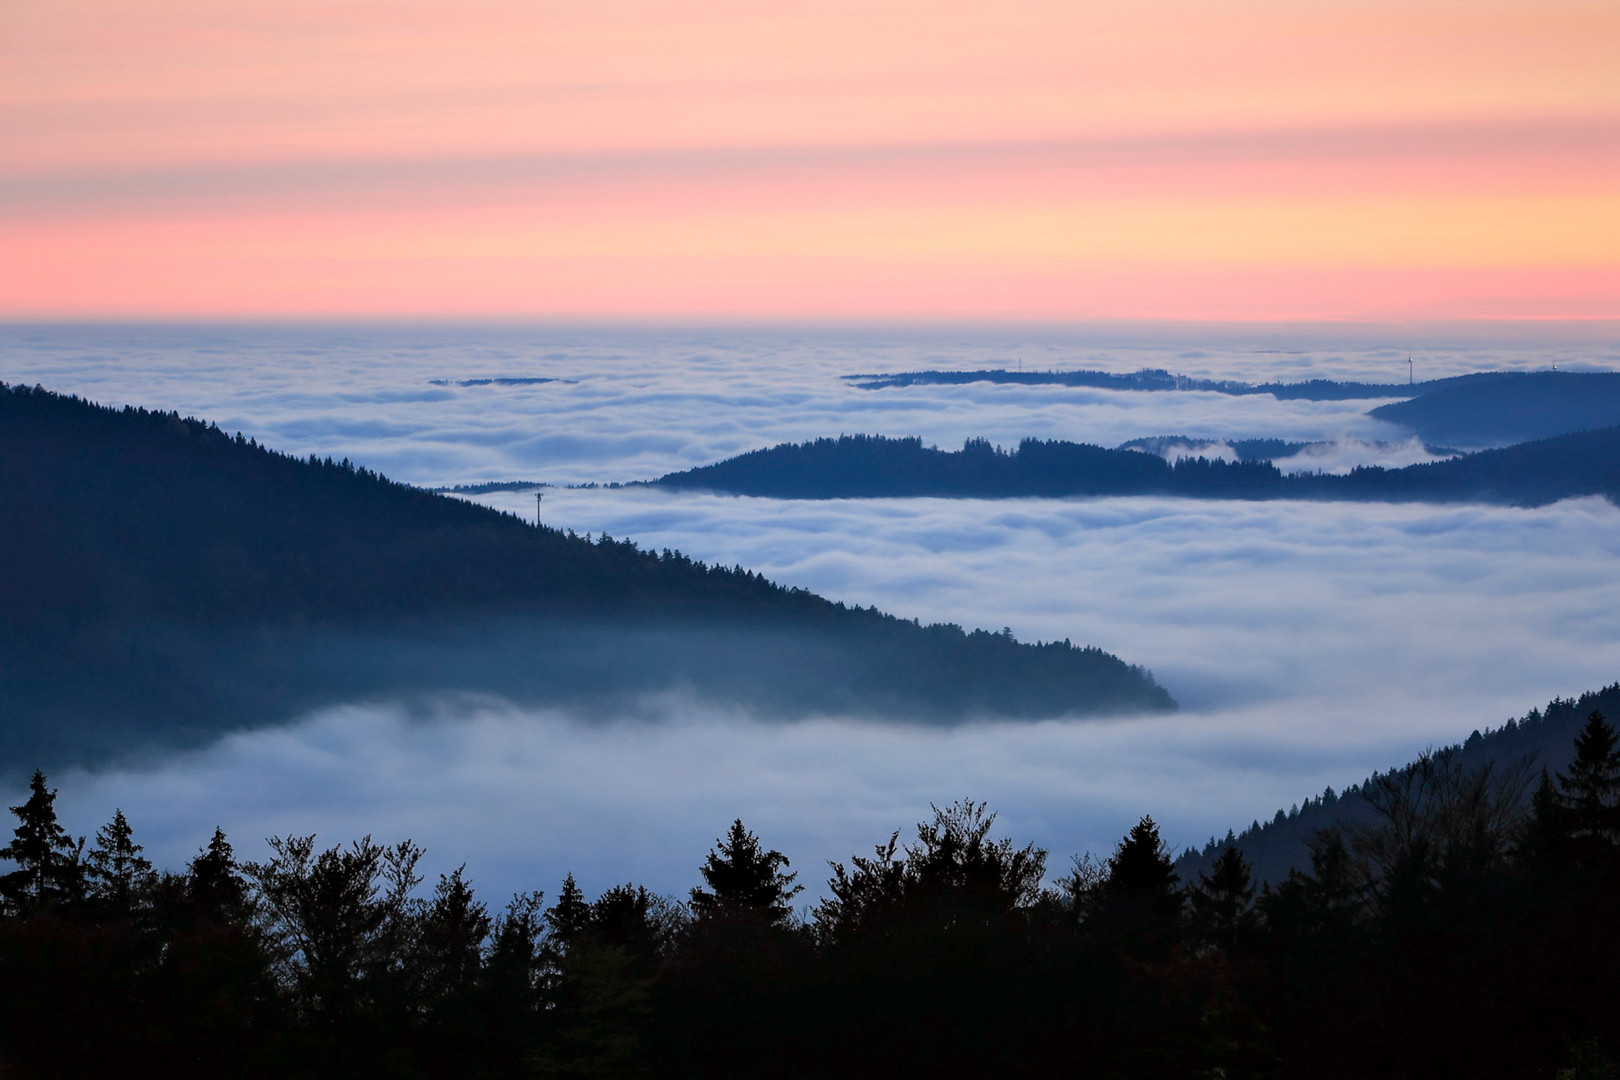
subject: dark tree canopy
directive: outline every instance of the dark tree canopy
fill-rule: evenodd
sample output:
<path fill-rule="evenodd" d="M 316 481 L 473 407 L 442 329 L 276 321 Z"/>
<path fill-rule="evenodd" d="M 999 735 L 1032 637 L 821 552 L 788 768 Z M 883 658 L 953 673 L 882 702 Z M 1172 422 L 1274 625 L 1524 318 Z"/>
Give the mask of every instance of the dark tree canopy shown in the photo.
<path fill-rule="evenodd" d="M 92 896 L 117 911 L 130 912 L 135 900 L 152 878 L 152 863 L 141 854 L 143 847 L 133 841 L 133 831 L 120 808 L 109 823 L 96 833 L 93 846 L 86 859 L 86 874 Z"/>
<path fill-rule="evenodd" d="M 727 460 L 659 478 L 658 486 L 782 498 L 825 498 L 921 496 L 991 498 L 1157 494 L 1196 498 L 1291 499 L 1382 501 L 1484 502 L 1539 506 L 1578 495 L 1620 496 L 1620 428 L 1611 425 L 1402 468 L 1358 467 L 1346 474 L 1283 473 L 1270 461 L 1184 457 L 1172 463 L 1152 453 L 1053 440 L 1025 439 L 1009 452 L 972 438 L 958 452 L 925 447 L 919 438 L 849 435 L 752 451 Z"/>
<path fill-rule="evenodd" d="M 20 910 L 70 903 L 83 894 L 84 870 L 80 856 L 84 841 L 74 839 L 58 822 L 54 805 L 57 792 L 47 788 L 44 773 L 36 770 L 31 778 L 29 797 L 23 805 L 9 808 L 18 820 L 12 839 L 0 852 L 0 857 L 17 863 L 17 869 L 0 879 L 0 892 L 9 907 Z"/>
<path fill-rule="evenodd" d="M 698 918 L 740 919 L 755 920 L 767 925 L 782 925 L 792 916 L 790 902 L 803 888 L 795 883 L 796 873 L 783 872 L 790 862 L 781 852 L 764 849 L 755 835 L 738 818 L 705 861 L 700 871 L 708 889 L 694 888 L 690 895 L 691 908 Z"/>

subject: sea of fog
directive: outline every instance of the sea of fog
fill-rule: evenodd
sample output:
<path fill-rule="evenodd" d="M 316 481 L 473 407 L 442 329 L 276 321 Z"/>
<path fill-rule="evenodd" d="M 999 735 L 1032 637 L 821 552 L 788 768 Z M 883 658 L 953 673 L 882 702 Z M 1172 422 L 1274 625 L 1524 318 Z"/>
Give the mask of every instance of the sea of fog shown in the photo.
<path fill-rule="evenodd" d="M 791 857 L 815 893 L 827 858 L 844 858 L 927 816 L 929 802 L 988 799 L 1009 834 L 1051 848 L 1058 870 L 1071 852 L 1105 852 L 1140 814 L 1151 811 L 1175 846 L 1194 843 L 1547 701 L 1620 679 L 1620 510 L 1596 498 L 1542 508 L 1221 502 L 1164 499 L 781 501 L 565 485 L 643 479 L 782 441 L 857 432 L 917 436 L 946 448 L 978 435 L 1008 446 L 1029 435 L 1114 445 L 1144 435 L 1322 440 L 1308 468 L 1428 460 L 1429 451 L 1364 413 L 1377 402 L 1280 402 L 1268 397 L 988 385 L 857 390 L 841 375 L 926 368 L 1164 369 L 1205 378 L 1403 380 L 1412 355 L 1419 379 L 1485 369 L 1620 367 L 1620 348 L 1550 327 L 1540 332 L 1184 329 L 813 331 L 419 327 L 194 328 L 0 327 L 0 380 L 197 415 L 286 451 L 345 457 L 419 485 L 543 480 L 547 523 L 760 570 L 777 581 L 912 617 L 1097 645 L 1151 669 L 1184 706 L 1171 718 L 981 724 L 938 730 L 847 716 L 786 724 L 671 694 L 607 724 L 467 697 L 363 705 L 347 702 L 159 761 L 53 776 L 69 826 L 88 833 L 121 806 L 159 862 L 176 866 L 219 824 L 252 856 L 271 832 L 418 839 L 439 871 L 460 864 L 492 896 L 555 883 L 571 869 L 590 890 L 628 879 L 676 893 L 695 883 L 697 863 L 734 816 Z M 533 495 L 497 492 L 480 501 L 531 516 Z"/>

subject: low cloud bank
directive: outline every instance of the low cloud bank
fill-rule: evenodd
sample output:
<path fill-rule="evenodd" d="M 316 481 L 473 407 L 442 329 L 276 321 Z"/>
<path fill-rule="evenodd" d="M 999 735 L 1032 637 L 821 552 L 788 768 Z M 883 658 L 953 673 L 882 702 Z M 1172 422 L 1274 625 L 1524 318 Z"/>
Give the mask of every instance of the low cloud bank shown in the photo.
<path fill-rule="evenodd" d="M 1268 815 L 1330 785 L 1338 788 L 1558 696 L 1602 686 L 1620 675 L 1620 511 L 1601 499 L 1575 500 L 1532 511 L 1505 508 L 1188 502 L 1170 499 L 829 501 L 805 504 L 640 491 L 562 491 L 545 504 L 558 523 L 762 568 L 779 580 L 911 615 L 1098 644 L 1151 668 L 1185 705 L 1174 717 L 974 724 L 945 730 L 852 716 L 772 723 L 679 697 L 648 698 L 630 719 L 584 722 L 562 710 L 524 710 L 500 701 L 436 700 L 320 710 L 293 727 L 248 733 L 143 767 L 55 776 L 71 827 L 88 833 L 122 806 L 160 860 L 176 866 L 220 823 L 251 853 L 269 832 L 314 831 L 333 842 L 365 833 L 423 841 L 437 870 L 466 861 L 476 882 L 493 893 L 547 887 L 571 869 L 593 889 L 630 878 L 673 892 L 694 884 L 697 864 L 730 819 L 741 816 L 819 886 L 826 858 L 845 858 L 926 816 L 929 801 L 988 798 L 1010 835 L 1049 846 L 1059 867 L 1072 851 L 1106 852 L 1141 813 L 1153 813 L 1178 848 Z"/>
<path fill-rule="evenodd" d="M 1417 437 L 1391 441 L 1343 438 L 1308 443 L 1290 455 L 1273 457 L 1273 464 L 1285 474 L 1302 473 L 1346 474 L 1358 467 L 1374 466 L 1393 469 L 1448 459 L 1455 454 L 1435 453 Z M 1184 458 L 1201 458 L 1231 462 L 1243 461 L 1243 456 L 1230 442 L 1223 439 L 1155 438 L 1140 448 L 1154 453 L 1173 463 Z"/>
<path fill-rule="evenodd" d="M 1400 380 L 1414 330 L 1314 337 L 1229 329 L 989 331 L 951 333 L 611 331 L 558 328 L 353 328 L 0 327 L 0 381 L 34 383 L 102 401 L 193 413 L 288 452 L 350 458 L 395 479 L 432 486 L 512 479 L 564 483 L 648 479 L 779 443 L 855 432 L 919 437 L 947 449 L 978 436 L 1008 447 L 1027 437 L 1116 445 L 1133 438 L 1175 431 L 1206 440 L 1270 437 L 1299 441 L 1403 439 L 1405 431 L 1364 415 L 1376 402 L 1306 402 L 1200 393 L 1143 393 L 983 384 L 861 391 L 841 377 L 861 371 L 1014 367 L 1124 371 L 1156 366 L 1201 378 L 1295 381 L 1313 378 Z M 1429 333 L 1418 372 L 1428 378 L 1482 369 L 1615 363 L 1614 348 L 1550 336 L 1546 342 L 1445 340 Z M 564 380 L 528 385 L 434 385 L 438 381 L 499 378 Z"/>
<path fill-rule="evenodd" d="M 1314 472 L 1345 474 L 1358 467 L 1380 467 L 1393 469 L 1444 460 L 1456 455 L 1434 452 L 1419 439 L 1414 437 L 1393 442 L 1344 439 L 1310 444 L 1292 456 L 1277 459 L 1273 462 L 1283 473 L 1307 473 Z"/>
<path fill-rule="evenodd" d="M 1407 694 L 1417 715 L 1441 702 L 1457 723 L 1477 724 L 1479 714 L 1500 719 L 1560 693 L 1594 687 L 1620 675 L 1620 511 L 1603 499 L 1579 499 L 1531 510 L 1497 506 L 1224 501 L 1157 498 L 967 500 L 929 499 L 787 501 L 635 489 L 558 491 L 543 504 L 550 525 L 636 538 L 644 547 L 674 547 L 710 561 L 754 567 L 775 580 L 909 617 L 989 628 L 1010 627 L 1021 640 L 1070 638 L 1147 666 L 1187 709 L 1230 708 L 1307 694 L 1354 703 L 1376 685 Z"/>
<path fill-rule="evenodd" d="M 825 858 L 845 858 L 926 816 L 929 800 L 990 799 L 1009 834 L 1067 852 L 1108 849 L 1143 811 L 1160 817 L 1173 844 L 1190 844 L 1544 702 L 1620 677 L 1620 510 L 1596 498 L 1525 511 L 1501 507 L 1188 501 L 1171 499 L 782 501 L 634 490 L 554 490 L 543 503 L 548 523 L 759 570 L 782 582 L 906 616 L 1096 645 L 1150 669 L 1185 707 L 1174 718 L 990 724 L 940 730 L 851 716 L 776 725 L 676 698 L 647 703 L 632 721 L 584 723 L 566 713 L 461 699 L 325 708 L 292 727 L 248 733 L 137 768 L 53 775 L 73 831 L 90 833 L 121 805 L 158 861 L 177 867 L 220 823 L 251 858 L 269 832 L 315 831 L 334 843 L 364 833 L 423 841 L 440 871 L 462 861 L 488 895 L 555 884 L 571 868 L 592 889 L 630 878 L 673 892 L 694 884 L 697 863 L 733 816 L 741 816 L 818 886 Z M 976 385 L 865 393 L 839 379 L 857 371 L 1005 366 L 1169 369 L 1204 378 L 1399 378 L 1411 345 L 1378 332 L 1332 341 L 1207 331 L 1147 336 L 1129 331 L 923 335 L 577 331 L 573 330 L 6 328 L 0 336 L 0 377 L 118 402 L 197 413 L 288 451 L 347 457 L 400 479 L 432 485 L 515 478 L 560 482 L 651 477 L 773 443 L 851 432 L 914 434 L 947 447 L 977 435 L 1008 446 L 1027 436 L 1112 444 L 1169 431 L 1210 440 L 1256 437 L 1377 442 L 1404 436 L 1360 415 L 1370 404 Z M 1432 339 L 1418 374 L 1620 361 L 1611 345 Z M 430 380 L 513 376 L 577 380 L 529 386 L 435 387 Z M 533 496 L 507 493 L 479 500 L 529 516 Z"/>
<path fill-rule="evenodd" d="M 854 718 L 768 724 L 670 697 L 619 723 L 578 722 L 557 711 L 526 712 L 497 701 L 458 700 L 324 710 L 291 727 L 233 735 L 210 747 L 142 767 L 55 775 L 61 817 L 75 833 L 90 833 L 122 807 L 157 863 L 178 868 L 220 824 L 246 858 L 260 855 L 266 835 L 315 832 L 332 844 L 369 833 L 380 840 L 410 837 L 428 847 L 427 869 L 445 873 L 462 863 L 489 900 L 526 887 L 553 890 L 568 871 L 592 891 L 629 879 L 680 895 L 697 881 L 697 865 L 732 819 L 738 816 L 789 857 L 813 896 L 825 880 L 826 859 L 846 859 L 927 817 L 929 804 L 965 797 L 990 800 L 1004 834 L 1050 847 L 1058 872 L 1078 850 L 1106 852 L 1142 813 L 1152 812 L 1176 843 L 1192 843 L 1399 757 L 1403 739 L 1383 725 L 1353 725 L 1347 713 L 1296 724 L 1292 709 L 1271 708 L 1127 722 L 1057 721 L 926 730 Z"/>

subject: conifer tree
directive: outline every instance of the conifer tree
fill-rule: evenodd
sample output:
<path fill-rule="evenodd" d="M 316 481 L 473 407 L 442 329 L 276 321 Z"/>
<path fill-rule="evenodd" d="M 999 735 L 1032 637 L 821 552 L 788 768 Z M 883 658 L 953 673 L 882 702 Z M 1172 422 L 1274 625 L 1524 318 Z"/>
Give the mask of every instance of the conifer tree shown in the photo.
<path fill-rule="evenodd" d="M 486 906 L 475 898 L 472 887 L 465 879 L 463 865 L 449 875 L 441 875 L 433 897 L 422 920 L 417 948 L 423 975 L 422 987 L 430 1003 L 441 1002 L 468 993 L 479 975 L 483 959 L 483 947 L 492 926 Z"/>
<path fill-rule="evenodd" d="M 709 889 L 695 888 L 691 891 L 691 907 L 699 919 L 718 917 L 756 919 L 768 925 L 782 925 L 792 913 L 788 902 L 803 889 L 794 883 L 796 873 L 783 873 L 782 868 L 791 864 L 779 851 L 763 849 L 757 837 L 738 819 L 710 853 L 700 871 Z"/>
<path fill-rule="evenodd" d="M 1558 776 L 1558 801 L 1565 814 L 1568 829 L 1573 839 L 1596 845 L 1612 846 L 1620 843 L 1620 767 L 1620 753 L 1615 732 L 1600 712 L 1594 711 L 1575 742 L 1576 757 L 1566 772 Z"/>
<path fill-rule="evenodd" d="M 1210 872 L 1200 872 L 1198 881 L 1189 888 L 1188 896 L 1197 928 L 1206 939 L 1223 948 L 1230 948 L 1253 922 L 1252 903 L 1254 892 L 1251 870 L 1247 861 L 1235 846 L 1228 844 L 1214 863 Z"/>
<path fill-rule="evenodd" d="M 246 895 L 246 884 L 239 872 L 232 846 L 221 829 L 217 826 L 209 843 L 190 863 L 188 883 L 191 903 L 198 913 L 216 919 L 227 918 L 238 910 Z"/>
<path fill-rule="evenodd" d="M 75 841 L 59 824 L 54 807 L 57 792 L 47 788 L 44 774 L 36 769 L 30 783 L 30 795 L 23 805 L 9 808 L 18 819 L 12 841 L 0 850 L 0 857 L 17 863 L 18 869 L 0 878 L 0 894 L 12 912 L 25 913 L 40 907 L 74 902 L 83 896 L 84 874 L 81 859 L 83 839 Z"/>
<path fill-rule="evenodd" d="M 1150 816 L 1144 816 L 1121 841 L 1109 863 L 1104 890 L 1119 895 L 1144 896 L 1156 906 L 1179 905 L 1181 899 L 1176 871 L 1168 849 L 1161 838 L 1156 824 Z"/>
<path fill-rule="evenodd" d="M 128 914 L 133 908 L 137 898 L 153 881 L 152 863 L 141 855 L 143 847 L 133 841 L 131 828 L 120 808 L 115 810 L 114 819 L 96 833 L 95 843 L 86 860 L 86 875 L 90 884 L 91 895 L 115 914 Z"/>
<path fill-rule="evenodd" d="M 559 892 L 558 900 L 553 906 L 545 910 L 543 916 L 547 929 L 552 953 L 565 954 L 580 942 L 589 927 L 591 914 L 590 907 L 571 872 L 566 877 Z"/>
<path fill-rule="evenodd" d="M 1531 812 L 1524 826 L 1524 847 L 1546 867 L 1568 869 L 1612 863 L 1620 852 L 1620 754 L 1615 733 L 1601 712 L 1593 711 L 1575 741 L 1576 756 L 1567 771 L 1552 777 L 1544 770 L 1531 801 Z"/>
<path fill-rule="evenodd" d="M 1160 953 L 1168 950 L 1178 929 L 1184 898 L 1170 853 L 1151 817 L 1144 816 L 1119 843 L 1099 888 L 1094 918 L 1095 928 L 1127 952 Z"/>

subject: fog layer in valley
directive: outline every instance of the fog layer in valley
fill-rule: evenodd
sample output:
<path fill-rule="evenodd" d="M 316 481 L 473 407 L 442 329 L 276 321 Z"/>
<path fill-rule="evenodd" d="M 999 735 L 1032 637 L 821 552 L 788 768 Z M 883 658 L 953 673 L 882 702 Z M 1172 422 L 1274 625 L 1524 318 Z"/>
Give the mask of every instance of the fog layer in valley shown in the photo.
<path fill-rule="evenodd" d="M 818 884 L 824 858 L 846 857 L 926 815 L 928 801 L 989 798 L 1011 834 L 1067 852 L 1108 848 L 1143 811 L 1156 814 L 1174 845 L 1192 843 L 1532 707 L 1620 677 L 1620 512 L 1604 500 L 1575 500 L 1528 512 L 1504 507 L 1176 501 L 1170 499 L 775 501 L 645 491 L 549 489 L 547 523 L 756 569 L 779 581 L 903 616 L 1096 645 L 1151 670 L 1184 706 L 1173 718 L 983 723 L 943 730 L 846 715 L 775 724 L 678 694 L 644 698 L 615 719 L 437 695 L 320 707 L 292 726 L 249 733 L 134 768 L 53 776 L 68 825 L 87 834 L 122 806 L 158 861 L 175 866 L 220 823 L 251 857 L 268 832 L 315 831 L 334 841 L 365 833 L 426 843 L 436 870 L 466 862 L 473 881 L 494 892 L 554 885 L 571 868 L 592 888 L 631 878 L 668 891 L 692 885 L 698 861 L 731 818 L 741 816 Z M 780 441 L 854 432 L 912 435 L 948 446 L 979 434 L 1010 446 L 1025 435 L 1112 444 L 1146 435 L 1396 442 L 1403 434 L 1360 415 L 1373 404 L 987 386 L 858 392 L 837 377 L 859 371 L 982 366 L 1163 367 L 1198 376 L 1273 379 L 1401 377 L 1410 343 L 1370 334 L 1336 343 L 1000 337 L 935 339 L 466 332 L 9 330 L 0 335 L 0 379 L 203 415 L 291 452 L 334 454 L 421 484 L 529 478 L 557 483 L 649 477 Z M 1571 342 L 1482 344 L 1429 342 L 1428 377 L 1482 368 L 1614 363 L 1613 351 Z M 438 387 L 431 379 L 550 375 L 575 381 L 516 387 Z M 482 500 L 531 515 L 533 496 L 509 493 Z"/>
<path fill-rule="evenodd" d="M 731 817 L 741 816 L 819 881 L 823 858 L 844 857 L 925 815 L 929 800 L 989 798 L 1013 834 L 1067 852 L 1107 849 L 1142 812 L 1153 812 L 1178 847 L 1267 815 L 1331 784 L 1337 788 L 1563 694 L 1613 681 L 1620 665 L 1620 511 L 1594 498 L 1527 512 L 1505 508 L 1179 502 L 1151 499 L 1035 501 L 909 500 L 812 504 L 600 490 L 556 494 L 555 520 L 758 566 L 780 580 L 923 617 L 1011 626 L 1020 637 L 1086 639 L 1150 667 L 1184 704 L 1173 718 L 991 723 L 939 729 L 850 716 L 777 724 L 676 695 L 644 699 L 614 720 L 458 698 L 322 710 L 295 728 L 255 732 L 145 768 L 58 778 L 78 829 L 122 806 L 155 849 L 176 860 L 217 820 L 247 844 L 273 830 L 417 837 L 447 869 L 466 859 L 476 879 L 497 890 L 553 884 L 569 868 L 597 886 L 632 877 L 669 890 L 692 884 L 696 863 Z"/>
<path fill-rule="evenodd" d="M 1549 326 L 1539 338 L 1509 337 L 1499 328 L 1297 331 L 1236 328 L 794 332 L 613 330 L 434 327 L 223 328 L 0 327 L 0 381 L 34 383 L 110 404 L 132 404 L 196 414 L 288 452 L 349 457 L 399 480 L 432 486 L 511 479 L 569 483 L 647 479 L 778 443 L 851 433 L 915 436 L 950 449 L 975 436 L 1010 447 L 1026 436 L 1113 445 L 1142 436 L 1398 441 L 1407 433 L 1364 415 L 1380 401 L 1308 402 L 1208 393 L 1139 393 L 1045 386 L 974 384 L 863 391 L 840 377 L 859 372 L 1007 367 L 1132 371 L 1151 366 L 1201 378 L 1292 381 L 1323 378 L 1384 382 L 1404 380 L 1412 353 L 1421 379 L 1483 370 L 1620 366 L 1620 350 Z M 438 385 L 434 382 L 497 377 L 555 378 L 536 385 Z"/>

